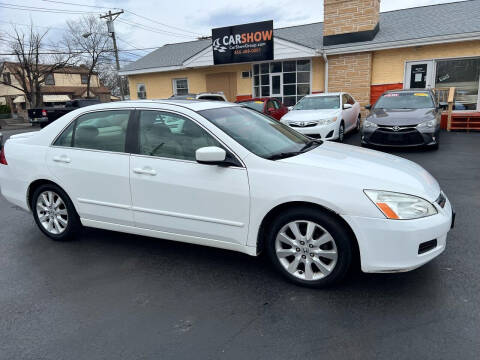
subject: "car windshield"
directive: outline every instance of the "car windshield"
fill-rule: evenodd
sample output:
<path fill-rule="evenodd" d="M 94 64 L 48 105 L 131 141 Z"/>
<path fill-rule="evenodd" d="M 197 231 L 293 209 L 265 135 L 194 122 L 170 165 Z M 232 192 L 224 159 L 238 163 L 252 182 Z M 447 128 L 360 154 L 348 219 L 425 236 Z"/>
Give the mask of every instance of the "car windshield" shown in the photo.
<path fill-rule="evenodd" d="M 247 107 L 255 110 L 261 112 L 263 112 L 264 108 L 264 102 L 262 101 L 244 101 L 246 102 L 241 102 L 241 104 Z"/>
<path fill-rule="evenodd" d="M 264 115 L 246 107 L 225 107 L 200 111 L 200 114 L 227 134 L 244 147 L 253 153 L 261 157 L 274 160 L 294 156 L 306 151 L 310 150 L 319 145 L 321 141 L 314 141 L 299 133 L 287 126 Z"/>
<path fill-rule="evenodd" d="M 378 100 L 374 107 L 374 108 L 379 109 L 418 109 L 433 108 L 434 104 L 431 97 L 428 93 L 424 92 L 398 92 L 396 93 L 388 93 L 381 96 Z"/>
<path fill-rule="evenodd" d="M 311 110 L 332 109 L 340 109 L 340 96 L 315 96 L 313 97 L 305 97 L 300 100 L 293 108 L 293 110 Z"/>

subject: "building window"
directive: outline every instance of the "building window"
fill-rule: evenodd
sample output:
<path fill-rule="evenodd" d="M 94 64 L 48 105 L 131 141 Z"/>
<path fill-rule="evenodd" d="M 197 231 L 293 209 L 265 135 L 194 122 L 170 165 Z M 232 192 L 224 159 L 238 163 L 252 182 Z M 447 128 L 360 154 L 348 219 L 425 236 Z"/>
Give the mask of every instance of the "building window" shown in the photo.
<path fill-rule="evenodd" d="M 479 102 L 480 61 L 480 58 L 469 58 L 465 59 L 456 59 L 436 60 L 435 88 L 446 88 L 455 87 L 455 110 L 476 110 Z"/>
<path fill-rule="evenodd" d="M 50 73 L 45 75 L 45 85 L 55 85 L 54 74 L 52 73 Z"/>
<path fill-rule="evenodd" d="M 290 61 L 279 61 L 267 63 L 255 64 L 252 67 L 253 81 L 253 97 L 267 97 L 272 96 L 271 90 L 274 88 L 275 96 L 280 98 L 286 106 L 290 106 L 294 105 L 304 96 L 311 93 L 311 60 L 292 60 Z M 278 96 L 278 89 L 280 88 L 280 96 Z M 281 87 L 280 82 L 279 75 L 281 78 Z M 271 85 L 271 78 L 273 79 Z"/>
<path fill-rule="evenodd" d="M 87 84 L 88 82 L 88 74 L 81 74 L 81 84 Z"/>
<path fill-rule="evenodd" d="M 147 99 L 146 88 L 144 84 L 137 84 L 137 98 L 140 99 Z"/>
<path fill-rule="evenodd" d="M 250 78 L 251 74 L 250 71 L 242 71 L 241 76 L 241 78 Z"/>
<path fill-rule="evenodd" d="M 187 78 L 183 78 L 181 79 L 173 79 L 173 89 L 174 95 L 185 95 L 189 93 L 188 86 L 188 82 Z"/>
<path fill-rule="evenodd" d="M 3 80 L 4 84 L 10 85 L 11 83 L 11 74 L 7 72 L 8 73 L 3 73 Z"/>

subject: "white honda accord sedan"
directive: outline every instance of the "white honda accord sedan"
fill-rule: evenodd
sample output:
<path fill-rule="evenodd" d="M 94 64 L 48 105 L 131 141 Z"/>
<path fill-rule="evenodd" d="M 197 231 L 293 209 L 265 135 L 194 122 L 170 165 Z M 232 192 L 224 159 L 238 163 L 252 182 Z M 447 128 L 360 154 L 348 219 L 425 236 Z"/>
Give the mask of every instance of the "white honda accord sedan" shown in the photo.
<path fill-rule="evenodd" d="M 357 257 L 364 272 L 395 272 L 412 270 L 433 259 L 445 249 L 447 234 L 453 222 L 452 207 L 434 178 L 419 165 L 401 158 L 358 147 L 310 139 L 292 129 L 253 110 L 235 104 L 205 101 L 164 100 L 109 103 L 82 108 L 67 114 L 40 131 L 12 136 L 6 143 L 0 155 L 0 182 L 2 195 L 12 203 L 32 212 L 39 229 L 51 239 L 64 241 L 73 238 L 85 226 L 234 250 L 254 256 L 265 251 L 278 271 L 296 283 L 319 287 L 339 281 Z"/>

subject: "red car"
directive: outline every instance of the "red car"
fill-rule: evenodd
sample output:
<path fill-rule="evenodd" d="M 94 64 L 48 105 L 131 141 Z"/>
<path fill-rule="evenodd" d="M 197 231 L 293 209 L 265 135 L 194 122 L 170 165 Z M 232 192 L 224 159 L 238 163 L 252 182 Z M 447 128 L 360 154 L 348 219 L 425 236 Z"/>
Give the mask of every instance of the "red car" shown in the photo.
<path fill-rule="evenodd" d="M 246 100 L 238 101 L 236 103 L 242 104 L 248 107 L 279 120 L 288 112 L 288 108 L 279 100 L 275 98 L 266 97 L 262 98 L 254 98 Z"/>

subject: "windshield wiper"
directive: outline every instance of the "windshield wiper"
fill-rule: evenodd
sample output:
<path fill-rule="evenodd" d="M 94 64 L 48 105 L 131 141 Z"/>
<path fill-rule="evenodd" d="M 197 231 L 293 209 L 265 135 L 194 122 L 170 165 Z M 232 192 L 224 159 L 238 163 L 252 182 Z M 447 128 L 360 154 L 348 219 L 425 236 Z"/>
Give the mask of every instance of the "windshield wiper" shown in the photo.
<path fill-rule="evenodd" d="M 305 152 L 313 146 L 311 145 L 317 145 L 317 146 L 323 143 L 323 141 L 321 140 L 309 140 L 299 151 L 283 152 L 275 154 L 273 154 L 267 157 L 267 159 L 271 160 L 275 160 L 282 159 L 299 155 Z"/>
<path fill-rule="evenodd" d="M 295 156 L 301 154 L 301 152 L 299 151 L 294 151 L 290 152 L 283 152 L 271 155 L 265 158 L 271 160 L 275 160 L 282 159 Z"/>
<path fill-rule="evenodd" d="M 311 147 L 316 144 L 317 146 L 322 144 L 324 142 L 321 140 L 309 140 L 302 148 L 300 151 L 300 153 L 304 152 Z"/>

